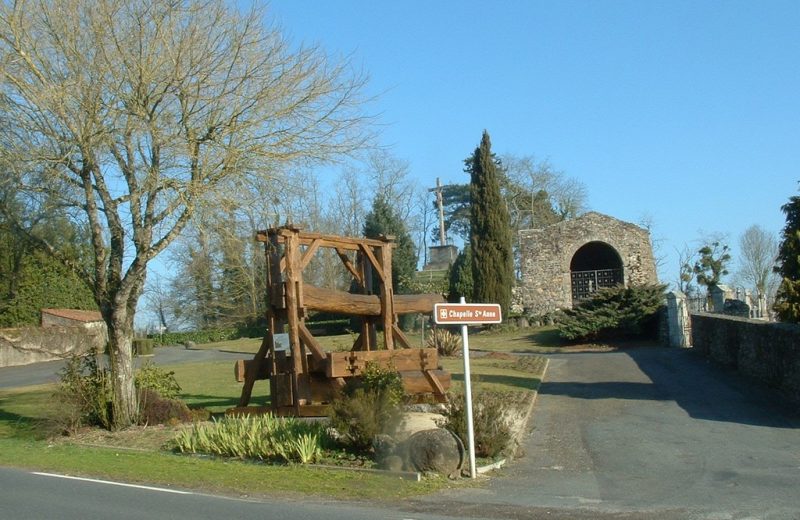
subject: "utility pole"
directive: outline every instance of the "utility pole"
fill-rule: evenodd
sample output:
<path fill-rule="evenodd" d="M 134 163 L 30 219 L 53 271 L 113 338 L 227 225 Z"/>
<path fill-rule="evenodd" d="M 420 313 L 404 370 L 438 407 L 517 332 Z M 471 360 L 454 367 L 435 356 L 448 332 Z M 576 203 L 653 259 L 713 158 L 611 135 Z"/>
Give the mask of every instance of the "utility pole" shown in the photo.
<path fill-rule="evenodd" d="M 446 238 L 444 222 L 443 207 L 443 203 L 442 186 L 438 177 L 437 176 L 436 183 L 436 187 L 428 190 L 430 192 L 435 192 L 436 196 L 436 200 L 438 208 L 439 218 L 439 225 L 440 245 L 445 247 L 446 243 Z"/>

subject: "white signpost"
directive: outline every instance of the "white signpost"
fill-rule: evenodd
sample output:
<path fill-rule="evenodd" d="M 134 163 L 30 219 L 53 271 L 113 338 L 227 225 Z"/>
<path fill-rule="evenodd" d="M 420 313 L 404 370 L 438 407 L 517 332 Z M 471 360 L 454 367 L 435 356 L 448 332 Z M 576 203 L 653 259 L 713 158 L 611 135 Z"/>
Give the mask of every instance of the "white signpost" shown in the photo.
<path fill-rule="evenodd" d="M 462 296 L 460 304 L 434 304 L 434 318 L 436 323 L 442 325 L 461 325 L 465 391 L 467 423 L 468 448 L 471 478 L 476 478 L 475 448 L 473 418 L 469 353 L 468 332 L 468 325 L 499 324 L 502 320 L 501 306 L 497 304 L 467 304 Z"/>

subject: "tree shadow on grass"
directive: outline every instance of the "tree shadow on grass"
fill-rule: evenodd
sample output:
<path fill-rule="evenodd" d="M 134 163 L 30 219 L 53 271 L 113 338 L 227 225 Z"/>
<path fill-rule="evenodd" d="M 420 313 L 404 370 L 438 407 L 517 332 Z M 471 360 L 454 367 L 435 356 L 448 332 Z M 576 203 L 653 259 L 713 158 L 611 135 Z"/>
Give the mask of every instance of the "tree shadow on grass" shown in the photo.
<path fill-rule="evenodd" d="M 539 346 L 544 347 L 560 347 L 567 344 L 566 340 L 561 337 L 558 329 L 547 329 L 543 330 L 538 330 L 526 336 L 527 340 L 534 343 Z"/>
<path fill-rule="evenodd" d="M 47 436 L 46 431 L 47 429 L 43 427 L 46 422 L 44 418 L 25 416 L 0 408 L 0 437 L 21 438 L 43 438 Z M 3 400 L 0 400 L 1 405 Z"/>

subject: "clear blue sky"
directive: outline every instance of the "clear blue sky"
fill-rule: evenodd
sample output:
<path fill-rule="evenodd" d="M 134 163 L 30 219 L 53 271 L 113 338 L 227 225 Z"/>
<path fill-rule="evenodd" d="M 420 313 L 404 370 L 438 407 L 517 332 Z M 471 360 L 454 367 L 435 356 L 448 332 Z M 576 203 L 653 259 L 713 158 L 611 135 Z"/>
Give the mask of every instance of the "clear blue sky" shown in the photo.
<path fill-rule="evenodd" d="M 409 161 L 413 177 L 430 186 L 438 175 L 445 182 L 466 182 L 462 161 L 478 145 L 483 129 L 490 131 L 494 152 L 547 158 L 558 168 L 587 184 L 590 209 L 636 223 L 647 213 L 655 222 L 654 238 L 663 238 L 662 251 L 668 255 L 663 281 L 674 282 L 678 263 L 673 249 L 687 243 L 694 248 L 701 232 L 728 232 L 733 247 L 742 231 L 756 223 L 777 234 L 785 222 L 779 207 L 797 192 L 800 175 L 800 1 L 494 1 L 384 1 L 273 0 L 267 9 L 295 43 L 317 43 L 333 55 L 348 55 L 370 75 L 369 94 L 380 94 L 373 107 L 383 125 L 382 142 L 398 157 Z"/>

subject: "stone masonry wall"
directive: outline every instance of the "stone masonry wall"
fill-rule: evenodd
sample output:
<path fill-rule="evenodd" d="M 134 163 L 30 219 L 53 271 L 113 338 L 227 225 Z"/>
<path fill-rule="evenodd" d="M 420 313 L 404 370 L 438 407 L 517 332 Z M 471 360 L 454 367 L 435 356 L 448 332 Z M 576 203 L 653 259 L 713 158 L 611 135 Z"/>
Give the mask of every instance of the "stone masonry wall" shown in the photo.
<path fill-rule="evenodd" d="M 63 359 L 75 354 L 82 354 L 88 352 L 93 346 L 101 352 L 104 350 L 106 342 L 105 330 L 93 329 L 87 329 L 83 327 L 52 327 L 37 327 L 6 329 L 0 329 L 0 367 L 23 365 L 39 362 Z"/>
<path fill-rule="evenodd" d="M 700 313 L 691 315 L 693 349 L 722 365 L 735 369 L 743 375 L 784 392 L 794 401 L 800 403 L 800 326 L 715 314 Z"/>
<path fill-rule="evenodd" d="M 543 229 L 526 230 L 520 231 L 521 265 L 522 278 L 518 292 L 519 303 L 528 313 L 536 315 L 546 314 L 556 310 L 572 307 L 570 264 L 578 249 L 590 242 L 603 242 L 614 248 L 622 260 L 625 285 L 652 283 L 658 282 L 649 233 L 641 227 L 595 212 L 590 212 L 578 218 L 561 222 Z"/>

